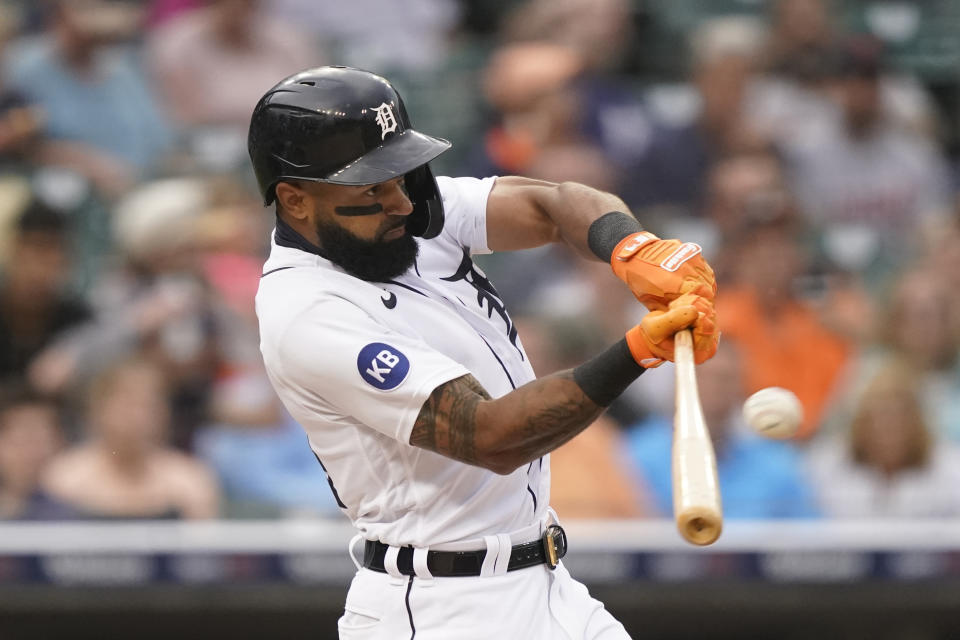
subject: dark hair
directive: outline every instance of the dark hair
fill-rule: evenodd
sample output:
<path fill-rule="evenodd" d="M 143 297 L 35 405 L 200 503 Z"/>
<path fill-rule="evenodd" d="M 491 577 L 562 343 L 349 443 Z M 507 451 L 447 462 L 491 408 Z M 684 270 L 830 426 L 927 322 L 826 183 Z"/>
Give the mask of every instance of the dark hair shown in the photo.
<path fill-rule="evenodd" d="M 51 207 L 38 198 L 34 196 L 24 208 L 19 217 L 16 224 L 17 231 L 21 233 L 28 232 L 41 232 L 60 235 L 65 235 L 67 231 L 68 221 L 63 213 Z"/>
<path fill-rule="evenodd" d="M 0 380 L 0 430 L 2 430 L 6 414 L 14 409 L 26 406 L 41 406 L 50 408 L 56 413 L 58 425 L 61 421 L 61 405 L 57 399 L 39 392 L 24 382 L 17 380 Z"/>
<path fill-rule="evenodd" d="M 877 79 L 886 69 L 883 45 L 881 41 L 869 35 L 856 35 L 846 38 L 837 44 L 834 56 L 834 65 L 835 75 L 842 78 L 854 78 Z"/>

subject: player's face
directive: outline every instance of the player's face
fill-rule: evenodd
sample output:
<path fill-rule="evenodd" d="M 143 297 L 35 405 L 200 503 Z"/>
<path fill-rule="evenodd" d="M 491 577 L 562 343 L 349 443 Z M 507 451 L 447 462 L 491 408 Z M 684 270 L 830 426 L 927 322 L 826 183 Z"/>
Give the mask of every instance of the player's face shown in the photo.
<path fill-rule="evenodd" d="M 403 176 L 382 183 L 360 186 L 352 186 L 319 184 L 320 192 L 317 199 L 318 217 L 335 223 L 360 239 L 375 242 L 389 242 L 405 235 L 406 218 L 414 209 L 405 189 Z"/>
<path fill-rule="evenodd" d="M 418 246 L 414 238 L 405 231 L 407 217 L 413 210 L 413 205 L 405 190 L 403 177 L 381 183 L 356 187 L 351 186 L 319 184 L 313 211 L 314 224 L 320 244 L 329 259 L 353 275 L 368 281 L 382 281 L 396 277 L 410 268 L 416 259 Z"/>

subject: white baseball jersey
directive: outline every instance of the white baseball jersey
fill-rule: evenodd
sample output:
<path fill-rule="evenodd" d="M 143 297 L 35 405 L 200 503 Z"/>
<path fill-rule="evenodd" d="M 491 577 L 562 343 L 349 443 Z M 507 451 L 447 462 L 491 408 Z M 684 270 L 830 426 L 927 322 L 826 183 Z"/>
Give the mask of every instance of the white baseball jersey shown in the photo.
<path fill-rule="evenodd" d="M 518 530 L 542 519 L 549 502 L 549 460 L 547 455 L 504 476 L 409 445 L 412 428 L 423 403 L 438 385 L 469 373 L 477 379 L 492 397 L 500 397 L 535 377 L 512 322 L 494 288 L 471 259 L 471 254 L 487 253 L 486 204 L 494 179 L 437 178 L 446 215 L 442 234 L 430 240 L 418 239 L 419 254 L 414 268 L 387 284 L 367 282 L 352 276 L 319 255 L 273 243 L 256 298 L 261 337 L 261 350 L 269 377 L 286 408 L 307 432 L 310 445 L 325 469 L 340 505 L 364 537 L 392 545 L 435 546 Z"/>

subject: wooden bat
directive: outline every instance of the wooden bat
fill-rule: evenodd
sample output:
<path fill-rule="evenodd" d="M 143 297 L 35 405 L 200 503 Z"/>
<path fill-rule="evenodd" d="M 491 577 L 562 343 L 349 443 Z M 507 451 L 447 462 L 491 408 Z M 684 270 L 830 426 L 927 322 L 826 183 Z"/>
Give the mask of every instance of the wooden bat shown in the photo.
<path fill-rule="evenodd" d="M 672 453 L 672 473 L 675 522 L 682 537 L 692 544 L 708 545 L 717 540 L 721 532 L 723 519 L 715 455 L 700 403 L 695 370 L 692 335 L 688 329 L 677 333 L 675 338 L 676 399 Z"/>

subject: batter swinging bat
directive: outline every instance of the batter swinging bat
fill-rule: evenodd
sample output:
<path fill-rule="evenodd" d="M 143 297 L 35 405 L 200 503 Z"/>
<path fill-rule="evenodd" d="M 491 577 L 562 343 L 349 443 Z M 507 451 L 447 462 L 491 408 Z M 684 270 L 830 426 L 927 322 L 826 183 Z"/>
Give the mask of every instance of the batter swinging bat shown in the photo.
<path fill-rule="evenodd" d="M 722 530 L 722 512 L 715 456 L 711 440 L 700 404 L 695 371 L 692 336 L 688 329 L 677 333 L 675 339 L 676 400 L 672 457 L 674 516 L 679 532 L 688 542 L 698 545 L 708 545 L 716 541 Z"/>

